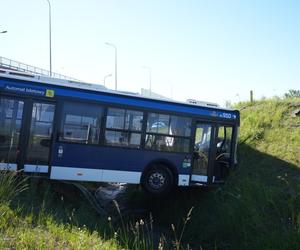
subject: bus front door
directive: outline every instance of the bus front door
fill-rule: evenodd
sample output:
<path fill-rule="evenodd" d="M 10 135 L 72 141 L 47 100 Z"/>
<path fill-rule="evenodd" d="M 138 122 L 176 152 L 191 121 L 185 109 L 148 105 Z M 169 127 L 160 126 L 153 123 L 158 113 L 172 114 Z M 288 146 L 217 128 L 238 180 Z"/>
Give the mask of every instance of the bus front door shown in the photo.
<path fill-rule="evenodd" d="M 214 152 L 212 149 L 214 144 L 215 128 L 214 124 L 210 124 L 199 122 L 198 121 L 196 125 L 195 138 L 194 151 L 193 162 L 193 166 L 191 178 L 191 181 L 196 182 L 204 183 L 208 183 L 210 180 L 209 176 L 211 176 L 211 171 L 209 170 L 213 167 L 212 164 L 213 160 L 212 159 L 212 155 Z"/>
<path fill-rule="evenodd" d="M 223 182 L 226 177 L 228 176 L 230 168 L 232 168 L 234 163 L 233 155 L 234 153 L 236 143 L 233 140 L 233 126 L 225 125 L 219 125 L 218 128 L 217 140 L 216 145 L 216 157 L 214 171 L 213 175 L 215 178 L 215 182 Z"/>

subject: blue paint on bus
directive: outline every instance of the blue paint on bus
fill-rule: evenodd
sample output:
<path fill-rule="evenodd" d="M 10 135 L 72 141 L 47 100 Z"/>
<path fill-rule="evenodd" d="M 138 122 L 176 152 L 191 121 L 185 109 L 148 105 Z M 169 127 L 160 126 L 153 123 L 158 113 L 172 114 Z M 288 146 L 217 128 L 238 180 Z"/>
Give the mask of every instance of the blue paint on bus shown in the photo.
<path fill-rule="evenodd" d="M 28 95 L 33 95 L 29 92 L 23 91 L 23 89 L 28 89 L 39 91 L 44 91 L 45 94 L 47 90 L 54 90 L 54 97 L 69 97 L 86 100 L 100 101 L 103 102 L 117 104 L 140 107 L 141 108 L 155 109 L 167 111 L 174 111 L 178 112 L 204 116 L 209 117 L 217 117 L 229 120 L 234 120 L 238 119 L 237 111 L 224 110 L 209 108 L 188 106 L 184 104 L 174 103 L 170 103 L 162 101 L 153 100 L 149 100 L 141 98 L 137 98 L 128 96 L 114 95 L 102 92 L 89 91 L 69 88 L 70 89 L 63 88 L 53 85 L 49 87 L 45 87 L 40 83 L 31 83 L 31 84 L 23 82 L 8 80 L 0 80 L 0 87 L 5 91 L 25 94 Z M 22 89 L 21 91 L 17 89 Z"/>
<path fill-rule="evenodd" d="M 182 167 L 184 159 L 189 154 L 152 151 L 148 150 L 146 153 L 145 150 L 123 148 L 119 147 L 93 146 L 78 144 L 56 142 L 52 152 L 52 165 L 55 166 L 70 167 L 94 169 L 102 169 L 113 170 L 130 171 L 143 172 L 144 168 L 151 162 L 157 159 L 169 161 L 177 170 L 179 174 L 190 174 L 191 167 L 187 168 Z M 63 152 L 63 156 L 60 158 L 57 152 L 62 146 Z"/>

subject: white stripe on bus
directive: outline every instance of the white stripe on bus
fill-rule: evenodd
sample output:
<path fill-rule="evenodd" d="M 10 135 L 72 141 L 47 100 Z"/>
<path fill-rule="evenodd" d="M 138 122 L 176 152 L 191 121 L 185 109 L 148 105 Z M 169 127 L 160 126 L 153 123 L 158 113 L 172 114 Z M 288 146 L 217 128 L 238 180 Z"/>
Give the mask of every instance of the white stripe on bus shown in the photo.
<path fill-rule="evenodd" d="M 125 171 L 107 170 L 103 170 L 103 172 L 102 181 L 109 182 L 122 182 L 134 184 L 139 184 L 140 182 L 141 176 L 141 172 Z"/>
<path fill-rule="evenodd" d="M 84 181 L 107 182 L 124 182 L 134 184 L 140 183 L 141 172 L 128 171 L 108 170 L 97 169 L 77 168 L 65 167 L 53 166 L 51 169 L 50 179 L 63 180 L 73 180 Z"/>
<path fill-rule="evenodd" d="M 128 171 L 110 170 L 93 169 L 79 168 L 72 168 L 66 167 L 52 166 L 51 172 L 50 179 L 63 180 L 85 181 L 106 182 L 122 182 L 134 184 L 139 184 L 141 177 L 141 172 Z M 49 167 L 45 165 L 24 165 L 24 172 L 44 173 L 48 173 Z M 17 164 L 13 163 L 0 163 L 0 170 L 6 170 L 17 171 Z M 178 186 L 189 186 L 189 175 L 178 175 Z"/>
<path fill-rule="evenodd" d="M 51 169 L 50 179 L 63 180 L 85 181 L 104 182 L 122 182 L 132 184 L 138 184 L 140 183 L 142 172 L 131 171 L 109 170 L 98 169 L 76 168 L 67 167 L 53 166 Z M 189 186 L 189 175 L 179 175 L 178 182 L 178 186 Z"/>
<path fill-rule="evenodd" d="M 17 164 L 13 163 L 0 163 L 0 170 L 4 170 L 17 171 Z"/>
<path fill-rule="evenodd" d="M 50 179 L 63 180 L 87 181 L 93 181 L 97 182 L 101 181 L 102 174 L 102 170 L 98 169 L 75 168 L 67 167 L 66 167 L 52 166 L 51 171 Z"/>
<path fill-rule="evenodd" d="M 48 171 L 49 167 L 46 165 L 33 165 L 27 164 L 25 165 L 24 166 L 24 172 L 40 173 L 48 173 Z"/>
<path fill-rule="evenodd" d="M 192 175 L 191 178 L 192 181 L 207 182 L 207 176 L 201 175 Z"/>

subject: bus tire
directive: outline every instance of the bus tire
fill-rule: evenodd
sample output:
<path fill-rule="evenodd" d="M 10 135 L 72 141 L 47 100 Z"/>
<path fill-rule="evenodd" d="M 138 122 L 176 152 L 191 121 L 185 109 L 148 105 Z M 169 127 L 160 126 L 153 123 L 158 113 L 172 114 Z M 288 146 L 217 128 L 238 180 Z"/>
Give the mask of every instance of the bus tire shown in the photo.
<path fill-rule="evenodd" d="M 169 168 L 162 164 L 156 164 L 147 169 L 143 174 L 141 183 L 142 185 L 143 190 L 148 194 L 155 196 L 164 196 L 168 194 L 173 188 L 175 184 L 174 182 L 175 180 L 174 176 L 172 172 Z"/>

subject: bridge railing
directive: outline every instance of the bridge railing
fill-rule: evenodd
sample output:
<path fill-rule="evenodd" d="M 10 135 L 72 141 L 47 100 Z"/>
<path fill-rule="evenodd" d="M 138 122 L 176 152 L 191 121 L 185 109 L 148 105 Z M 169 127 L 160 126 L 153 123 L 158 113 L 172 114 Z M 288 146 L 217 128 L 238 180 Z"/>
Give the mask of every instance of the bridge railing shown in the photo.
<path fill-rule="evenodd" d="M 50 71 L 34 66 L 30 65 L 3 57 L 0 56 L 0 68 L 10 69 L 22 72 L 31 73 L 37 75 L 46 76 L 63 79 L 77 81 L 79 80 L 65 75 L 53 72 L 50 75 Z"/>

